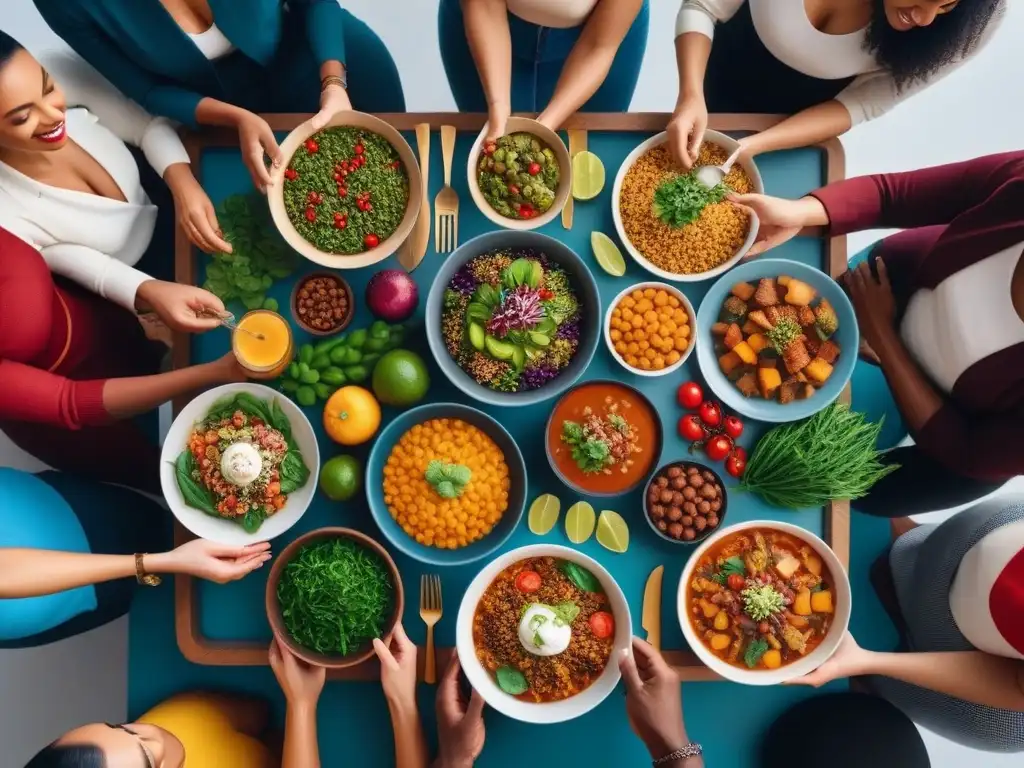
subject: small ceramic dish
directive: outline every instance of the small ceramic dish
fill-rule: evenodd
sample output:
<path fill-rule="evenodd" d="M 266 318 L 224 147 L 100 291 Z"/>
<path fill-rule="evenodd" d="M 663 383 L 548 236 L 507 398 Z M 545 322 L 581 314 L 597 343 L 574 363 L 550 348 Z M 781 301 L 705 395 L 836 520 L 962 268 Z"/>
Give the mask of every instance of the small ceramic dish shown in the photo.
<path fill-rule="evenodd" d="M 696 322 L 696 311 L 686 295 L 678 288 L 662 282 L 641 282 L 633 285 L 620 292 L 607 307 L 603 323 L 603 336 L 605 344 L 613 358 L 629 373 L 644 377 L 659 377 L 673 373 L 683 366 L 693 351 L 697 343 Z M 623 299 L 634 291 L 643 291 L 647 289 L 664 290 L 677 298 L 687 314 L 690 331 L 688 345 L 677 361 L 659 370 L 647 370 L 630 366 L 616 348 L 616 342 L 611 339 L 613 313 Z"/>
<path fill-rule="evenodd" d="M 653 531 L 661 538 L 674 544 L 698 544 L 723 527 L 728 508 L 728 493 L 724 482 L 716 471 L 701 463 L 687 460 L 677 460 L 661 466 L 649 477 L 643 498 L 643 510 L 645 519 Z M 717 487 L 718 494 L 715 499 L 703 499 L 699 487 L 695 488 L 689 480 L 691 466 L 701 474 L 701 484 L 710 483 Z M 660 477 L 664 477 L 670 482 L 657 493 L 679 493 L 683 501 L 676 505 L 677 499 L 653 501 L 653 493 Z M 712 505 L 716 499 L 719 503 L 718 510 L 707 509 L 702 511 L 698 506 L 703 500 Z M 670 535 L 670 527 L 674 524 L 680 524 L 680 538 Z M 694 532 L 694 538 L 688 540 L 684 535 L 688 529 Z M 655 514 L 655 506 L 660 507 L 660 515 Z M 709 525 L 707 521 L 713 517 L 715 525 Z M 695 509 L 686 508 L 686 504 L 694 504 Z M 670 473 L 676 474 L 676 478 L 667 477 Z M 660 526 L 661 522 L 665 522 L 665 531 Z M 680 469 L 681 473 L 674 473 L 673 469 Z M 697 523 L 702 517 L 705 522 Z M 693 487 L 692 492 L 686 490 Z"/>

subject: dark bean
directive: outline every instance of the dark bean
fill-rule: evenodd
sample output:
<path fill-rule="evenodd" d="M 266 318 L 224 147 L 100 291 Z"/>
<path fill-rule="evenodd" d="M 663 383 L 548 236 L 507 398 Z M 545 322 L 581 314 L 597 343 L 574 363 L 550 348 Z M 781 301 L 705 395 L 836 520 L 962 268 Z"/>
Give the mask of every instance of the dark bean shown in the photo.
<path fill-rule="evenodd" d="M 682 512 L 679 507 L 673 506 L 668 509 L 667 516 L 668 520 L 672 522 L 677 522 L 681 520 L 682 516 Z"/>
<path fill-rule="evenodd" d="M 685 532 L 683 526 L 679 523 L 671 523 L 668 527 L 668 532 L 671 537 L 678 539 L 682 536 L 685 536 Z"/>
<path fill-rule="evenodd" d="M 706 515 L 710 512 L 711 507 L 709 501 L 701 501 L 697 506 L 699 512 Z"/>
<path fill-rule="evenodd" d="M 696 536 L 695 532 L 693 528 L 685 528 L 682 532 L 682 536 L 684 540 L 689 541 L 694 540 Z"/>

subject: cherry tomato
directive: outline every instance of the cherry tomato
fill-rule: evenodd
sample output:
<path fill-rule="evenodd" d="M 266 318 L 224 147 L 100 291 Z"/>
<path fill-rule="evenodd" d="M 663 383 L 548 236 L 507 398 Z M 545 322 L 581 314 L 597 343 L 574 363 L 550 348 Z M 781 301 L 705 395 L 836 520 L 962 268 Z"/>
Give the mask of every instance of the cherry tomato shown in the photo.
<path fill-rule="evenodd" d="M 318 152 L 319 148 L 318 143 L 313 139 L 311 138 L 306 140 L 305 145 L 306 150 L 310 153 L 314 153 Z"/>
<path fill-rule="evenodd" d="M 342 186 L 338 186 L 337 193 L 339 197 L 346 197 L 348 193 L 347 187 Z"/>
<path fill-rule="evenodd" d="M 357 155 L 362 155 L 364 151 L 364 146 L 361 144 L 356 144 L 354 147 L 354 153 Z"/>
<path fill-rule="evenodd" d="M 744 426 L 741 420 L 737 416 L 729 415 L 731 416 L 726 416 L 723 422 L 723 427 L 726 434 L 733 439 L 740 437 L 743 432 Z"/>
<path fill-rule="evenodd" d="M 528 165 L 528 173 L 533 176 L 538 175 L 541 171 L 541 167 L 539 163 L 533 162 Z"/>
<path fill-rule="evenodd" d="M 705 435 L 704 428 L 699 418 L 693 414 L 688 414 L 680 418 L 678 424 L 678 431 L 681 437 L 691 442 L 703 439 Z"/>
<path fill-rule="evenodd" d="M 494 154 L 497 148 L 496 143 L 494 142 L 487 142 L 484 146 L 483 150 L 485 155 L 489 156 Z"/>
<path fill-rule="evenodd" d="M 730 455 L 725 464 L 726 472 L 731 476 L 737 478 L 741 477 L 745 470 L 746 461 L 743 459 L 735 455 Z"/>
<path fill-rule="evenodd" d="M 719 461 L 725 458 L 730 452 L 732 448 L 732 443 L 730 439 L 723 435 L 716 435 L 705 443 L 704 449 L 709 459 L 713 461 Z"/>
<path fill-rule="evenodd" d="M 737 445 L 734 447 L 732 452 L 729 456 L 734 456 L 740 459 L 745 462 L 747 461 L 747 453 L 743 447 Z"/>
<path fill-rule="evenodd" d="M 298 177 L 298 172 L 291 168 L 287 168 L 284 172 L 284 175 L 287 180 L 292 181 L 296 180 Z"/>
<path fill-rule="evenodd" d="M 369 248 L 373 248 L 378 246 L 379 242 L 379 238 L 376 234 L 370 233 L 364 237 L 364 244 Z"/>
<path fill-rule="evenodd" d="M 311 206 L 305 210 L 305 217 L 307 221 L 312 222 L 316 220 L 316 210 Z"/>
<path fill-rule="evenodd" d="M 539 590 L 542 584 L 542 578 L 538 572 L 530 570 L 524 570 L 519 573 L 515 581 L 515 585 L 518 590 L 525 593 L 531 593 Z"/>
<path fill-rule="evenodd" d="M 745 586 L 745 580 L 743 576 L 733 573 L 728 576 L 727 581 L 727 585 L 729 589 L 738 592 L 742 591 Z"/>
<path fill-rule="evenodd" d="M 609 613 L 602 611 L 597 611 L 591 615 L 588 621 L 589 627 L 596 638 L 603 639 L 611 637 L 614 633 L 615 625 L 613 616 Z"/>
<path fill-rule="evenodd" d="M 681 384 L 677 391 L 677 400 L 680 406 L 691 410 L 697 408 L 703 401 L 703 393 L 702 389 L 698 383 L 692 381 Z"/>
<path fill-rule="evenodd" d="M 396 160 L 390 164 L 390 168 L 394 170 L 398 170 L 401 166 L 401 165 L 400 161 Z"/>
<path fill-rule="evenodd" d="M 333 226 L 337 229 L 341 230 L 347 228 L 347 223 L 345 219 L 339 218 L 335 218 L 333 222 Z"/>
<path fill-rule="evenodd" d="M 514 184 L 510 184 L 508 187 L 509 194 L 515 196 L 520 194 L 520 188 Z"/>
<path fill-rule="evenodd" d="M 722 415 L 721 410 L 717 403 L 710 401 L 704 401 L 699 407 L 698 413 L 701 420 L 704 424 L 710 427 L 716 427 L 721 423 Z"/>

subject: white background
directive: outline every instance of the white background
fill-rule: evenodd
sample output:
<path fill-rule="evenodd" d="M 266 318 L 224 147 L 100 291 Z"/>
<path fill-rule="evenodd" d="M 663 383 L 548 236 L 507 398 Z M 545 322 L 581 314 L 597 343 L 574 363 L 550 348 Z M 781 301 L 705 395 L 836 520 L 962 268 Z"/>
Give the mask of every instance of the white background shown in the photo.
<path fill-rule="evenodd" d="M 882 119 L 860 127 L 845 139 L 848 176 L 916 168 L 1024 147 L 1024 114 L 1020 85 L 1024 71 L 1024 4 L 1012 3 L 1001 33 L 975 61 Z M 125 718 L 127 621 L 121 621 L 84 636 L 42 649 L 0 652 L 0 768 L 21 766 L 36 749 L 75 724 L 105 720 L 118 723 Z M 394 55 L 402 76 L 408 111 L 455 111 L 436 44 L 436 0 L 344 0 L 344 5 L 377 31 Z M 673 43 L 674 18 L 680 4 L 675 0 L 653 0 L 650 37 L 637 91 L 631 107 L 632 111 L 668 111 L 673 107 L 677 83 Z M 31 0 L 1 0 L 0 27 L 34 51 L 62 45 L 40 19 Z M 935 768 L 958 768 L 972 764 L 981 768 L 1008 768 L 1021 765 L 1021 757 L 983 754 L 967 750 L 925 732 Z M 41 466 L 20 452 L 0 434 L 0 464 L 35 470 Z M 864 233 L 850 237 L 851 254 L 877 238 L 880 233 Z"/>

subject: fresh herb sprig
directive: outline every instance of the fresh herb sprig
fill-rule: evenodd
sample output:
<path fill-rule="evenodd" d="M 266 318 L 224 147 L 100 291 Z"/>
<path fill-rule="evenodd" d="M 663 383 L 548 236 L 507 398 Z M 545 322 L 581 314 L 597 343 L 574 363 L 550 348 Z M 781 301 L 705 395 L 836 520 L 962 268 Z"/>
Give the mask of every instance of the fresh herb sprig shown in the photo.
<path fill-rule="evenodd" d="M 730 575 L 738 575 L 742 577 L 746 577 L 746 567 L 743 558 L 739 556 L 734 556 L 727 559 L 720 565 L 718 569 L 710 578 L 717 583 L 721 585 L 725 585 Z"/>
<path fill-rule="evenodd" d="M 755 668 L 769 648 L 768 642 L 762 638 L 757 638 L 748 645 L 744 654 L 744 662 L 749 669 Z"/>
<path fill-rule="evenodd" d="M 845 404 L 833 403 L 805 421 L 780 425 L 767 432 L 759 441 L 749 459 L 738 490 L 755 493 L 772 505 L 790 509 L 799 509 L 822 506 L 833 499 L 856 499 L 865 495 L 874 484 L 897 469 L 898 465 L 881 463 L 876 443 L 884 422 L 868 423 L 862 414 L 853 411 Z"/>
<path fill-rule="evenodd" d="M 610 446 L 607 442 L 587 436 L 582 425 L 576 422 L 564 421 L 561 439 L 570 447 L 572 459 L 583 472 L 587 474 L 599 472 L 612 463 Z"/>
<path fill-rule="evenodd" d="M 675 228 L 681 228 L 697 220 L 707 204 L 722 202 L 731 190 L 724 184 L 720 183 L 710 189 L 696 177 L 696 169 L 686 174 L 677 175 L 663 182 L 655 191 L 653 198 L 653 213 L 668 225 Z"/>
<path fill-rule="evenodd" d="M 472 477 L 471 469 L 463 465 L 458 465 L 438 460 L 431 460 L 428 465 L 424 476 L 426 480 L 442 498 L 448 499 L 457 498 L 462 494 Z"/>

